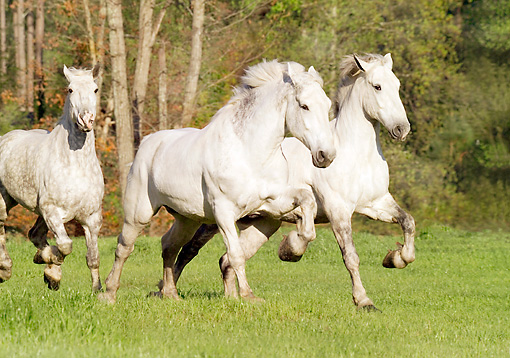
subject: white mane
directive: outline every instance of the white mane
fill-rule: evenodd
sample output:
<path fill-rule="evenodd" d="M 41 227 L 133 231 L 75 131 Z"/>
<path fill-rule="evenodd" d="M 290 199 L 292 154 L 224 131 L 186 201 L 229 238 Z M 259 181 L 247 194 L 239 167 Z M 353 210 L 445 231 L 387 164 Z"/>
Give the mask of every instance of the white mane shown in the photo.
<path fill-rule="evenodd" d="M 265 59 L 264 61 L 256 65 L 249 67 L 241 78 L 241 84 L 235 88 L 234 87 L 231 103 L 239 100 L 249 93 L 252 89 L 264 86 L 266 84 L 276 81 L 281 81 L 288 72 L 289 65 L 292 79 L 298 77 L 302 74 L 307 73 L 304 66 L 295 62 L 289 62 L 281 63 L 275 60 L 268 62 Z M 315 72 L 310 73 L 311 79 L 323 86 L 323 81 L 319 74 Z"/>

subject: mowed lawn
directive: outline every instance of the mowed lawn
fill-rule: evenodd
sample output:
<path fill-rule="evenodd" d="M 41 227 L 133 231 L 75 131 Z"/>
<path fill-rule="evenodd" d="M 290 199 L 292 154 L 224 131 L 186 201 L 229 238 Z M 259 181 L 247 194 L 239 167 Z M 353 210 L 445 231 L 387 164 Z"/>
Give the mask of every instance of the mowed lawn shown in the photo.
<path fill-rule="evenodd" d="M 63 265 L 63 280 L 59 292 L 49 291 L 43 281 L 43 267 L 31 263 L 36 248 L 22 238 L 10 238 L 8 248 L 14 263 L 13 278 L 0 285 L 0 357 L 350 357 L 510 357 L 510 234 L 502 232 L 471 233 L 439 227 L 421 230 L 416 238 L 417 260 L 402 271 L 382 268 L 381 262 L 388 249 L 393 248 L 399 237 L 356 234 L 355 241 L 361 261 L 361 276 L 367 292 L 381 312 L 357 311 L 351 300 L 351 283 L 335 240 L 328 227 L 318 228 L 318 236 L 299 263 L 284 263 L 276 256 L 281 233 L 272 238 L 247 265 L 248 279 L 255 294 L 266 299 L 263 304 L 223 298 L 223 288 L 217 262 L 224 250 L 221 238 L 216 236 L 184 272 L 178 285 L 183 300 L 179 302 L 146 297 L 154 289 L 162 274 L 159 238 L 140 237 L 124 269 L 117 304 L 109 305 L 98 301 L 90 289 L 90 278 L 86 264 L 84 239 L 74 239 L 74 250 Z M 116 238 L 100 239 L 101 273 L 103 283 L 113 263 Z"/>

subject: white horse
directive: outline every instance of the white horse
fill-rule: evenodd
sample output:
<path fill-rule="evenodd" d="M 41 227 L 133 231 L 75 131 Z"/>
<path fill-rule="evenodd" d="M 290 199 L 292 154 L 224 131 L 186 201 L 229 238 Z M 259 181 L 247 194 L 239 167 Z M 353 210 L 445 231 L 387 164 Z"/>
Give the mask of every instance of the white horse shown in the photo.
<path fill-rule="evenodd" d="M 334 138 L 327 119 L 331 102 L 322 89 L 322 80 L 312 66 L 307 73 L 302 66 L 296 63 L 283 64 L 273 61 L 250 66 L 230 102 L 217 112 L 208 126 L 201 130 L 189 129 L 161 131 L 153 134 L 143 141 L 130 170 L 124 204 L 124 225 L 118 243 L 114 265 L 106 281 L 107 291 L 100 297 L 110 302 L 115 302 L 123 265 L 133 248 L 136 237 L 162 205 L 176 218 L 173 226 L 162 238 L 164 275 L 158 295 L 179 299 L 173 276 L 174 261 L 181 247 L 189 241 L 201 223 L 217 223 L 224 240 L 228 256 L 239 282 L 241 298 L 256 299 L 246 279 L 244 257 L 235 226 L 236 220 L 255 212 L 264 212 L 279 216 L 302 205 L 310 207 L 309 238 L 315 237 L 313 221 L 313 196 L 305 189 L 288 186 L 287 162 L 282 153 L 281 144 L 288 131 L 305 144 L 309 157 L 311 152 L 314 164 L 319 167 L 327 167 L 335 157 Z"/>
<path fill-rule="evenodd" d="M 405 110 L 399 96 L 399 81 L 392 71 L 392 61 L 390 53 L 384 56 L 370 54 L 363 57 L 349 56 L 341 64 L 342 75 L 335 103 L 335 118 L 331 123 L 336 139 L 336 160 L 326 169 L 318 170 L 311 166 L 305 148 L 297 141 L 291 138 L 285 140 L 283 144 L 284 155 L 288 159 L 295 184 L 307 185 L 313 190 L 318 206 L 316 223 L 330 222 L 352 280 L 354 304 L 360 308 L 375 309 L 362 284 L 359 272 L 359 258 L 352 239 L 351 218 L 354 211 L 385 222 L 398 222 L 402 227 L 405 243 L 387 254 L 383 261 L 383 266 L 402 268 L 415 259 L 414 239 L 415 231 L 414 219 L 397 204 L 388 190 L 389 182 L 388 166 L 382 153 L 379 136 L 381 124 L 387 129 L 393 139 L 404 140 L 410 130 Z M 281 225 L 280 221 L 265 217 L 243 219 L 238 224 L 241 231 L 240 238 L 247 259 L 253 256 L 256 252 Z M 184 246 L 176 262 L 174 276 L 177 281 L 186 264 L 196 255 L 201 247 L 217 233 L 215 225 L 203 225 L 197 232 L 191 242 Z M 305 251 L 308 243 L 292 232 L 282 242 L 279 249 L 279 255 L 282 260 L 297 261 Z M 220 261 L 226 295 L 237 295 L 234 278 L 228 256 L 224 255 Z M 282 216 L 283 221 L 295 222 L 295 214 Z"/>
<path fill-rule="evenodd" d="M 51 132 L 40 130 L 13 130 L 0 138 L 0 282 L 8 280 L 12 272 L 12 262 L 5 247 L 6 239 L 4 224 L 10 209 L 19 204 L 39 215 L 38 219 L 29 233 L 29 238 L 38 249 L 34 259 L 35 263 L 47 265 L 44 271 L 44 278 L 50 289 L 58 290 L 62 274 L 60 266 L 72 250 L 72 241 L 67 234 L 63 224 L 75 218 L 84 228 L 88 250 L 86 258 L 92 277 L 92 286 L 94 290 L 101 290 L 99 274 L 99 259 L 97 239 L 102 222 L 101 208 L 104 189 L 103 178 L 99 162 L 96 155 L 93 125 L 96 114 L 96 93 L 98 89 L 94 79 L 99 69 L 97 65 L 92 71 L 64 67 L 64 73 L 69 83 L 63 116 Z M 46 237 L 49 228 L 56 236 L 56 246 L 50 246 Z"/>

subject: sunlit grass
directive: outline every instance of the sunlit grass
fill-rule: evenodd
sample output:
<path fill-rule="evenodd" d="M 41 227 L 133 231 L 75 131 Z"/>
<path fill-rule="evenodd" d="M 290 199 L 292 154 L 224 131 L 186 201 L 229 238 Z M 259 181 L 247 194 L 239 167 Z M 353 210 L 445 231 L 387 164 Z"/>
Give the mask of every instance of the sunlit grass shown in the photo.
<path fill-rule="evenodd" d="M 217 260 L 224 250 L 220 237 L 215 237 L 186 269 L 178 286 L 183 302 L 148 298 L 147 294 L 155 289 L 162 273 L 159 238 L 139 237 L 134 252 L 126 263 L 116 305 L 100 303 L 90 291 L 90 279 L 85 260 L 84 239 L 75 239 L 74 250 L 63 265 L 63 281 L 59 292 L 48 291 L 42 279 L 43 267 L 31 263 L 35 250 L 32 244 L 21 239 L 10 239 L 8 246 L 14 265 L 13 278 L 0 286 L 0 356 L 76 357 L 165 357 L 177 355 L 187 357 L 330 357 L 354 356 L 387 357 L 501 357 L 510 355 L 510 237 L 508 233 L 468 233 L 437 227 L 421 232 L 416 241 L 417 260 L 404 270 L 384 270 L 381 263 L 387 249 L 392 248 L 398 237 L 357 234 L 355 239 L 361 262 L 361 275 L 368 294 L 382 313 L 358 312 L 352 303 L 350 280 L 333 236 L 327 228 L 319 229 L 317 238 L 299 263 L 282 263 L 277 256 L 278 236 L 266 244 L 247 265 L 248 279 L 255 293 L 267 301 L 257 304 L 223 298 L 223 290 Z M 116 241 L 113 237 L 100 241 L 101 274 L 104 281 L 112 265 Z"/>

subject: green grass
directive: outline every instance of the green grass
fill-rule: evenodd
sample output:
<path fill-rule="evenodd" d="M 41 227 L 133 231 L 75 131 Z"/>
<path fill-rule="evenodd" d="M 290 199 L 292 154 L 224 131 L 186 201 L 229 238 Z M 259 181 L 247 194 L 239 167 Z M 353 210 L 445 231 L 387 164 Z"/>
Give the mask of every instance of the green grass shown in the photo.
<path fill-rule="evenodd" d="M 100 303 L 91 292 L 83 239 L 75 239 L 74 250 L 62 267 L 64 275 L 60 291 L 50 292 L 42 281 L 43 267 L 31 263 L 35 250 L 31 243 L 20 239 L 10 239 L 8 248 L 14 263 L 13 278 L 0 286 L 0 357 L 168 357 L 177 355 L 186 357 L 510 357 L 510 233 L 470 233 L 438 227 L 421 232 L 416 241 L 417 261 L 401 271 L 382 268 L 382 258 L 399 237 L 356 234 L 355 239 L 361 262 L 361 275 L 368 294 L 382 313 L 358 312 L 352 303 L 350 280 L 331 231 L 326 228 L 318 228 L 318 237 L 299 263 L 283 263 L 277 257 L 278 236 L 272 239 L 247 265 L 248 278 L 254 293 L 266 299 L 265 303 L 256 304 L 224 299 L 217 261 L 224 248 L 218 235 L 186 269 L 178 286 L 184 301 L 178 302 L 146 297 L 154 289 L 162 273 L 159 238 L 139 237 L 135 250 L 125 265 L 116 305 Z M 106 278 L 113 262 L 116 239 L 108 238 L 100 241 L 102 280 Z"/>

